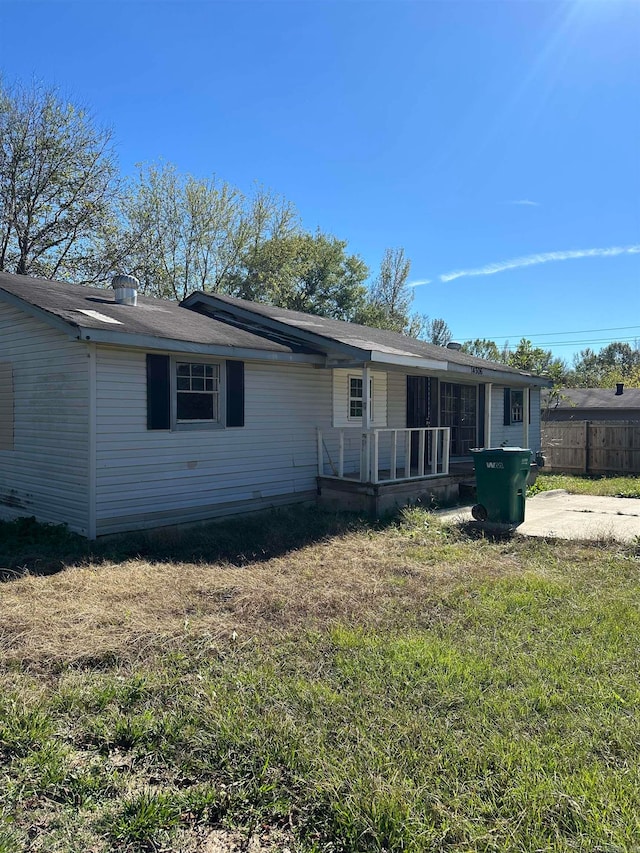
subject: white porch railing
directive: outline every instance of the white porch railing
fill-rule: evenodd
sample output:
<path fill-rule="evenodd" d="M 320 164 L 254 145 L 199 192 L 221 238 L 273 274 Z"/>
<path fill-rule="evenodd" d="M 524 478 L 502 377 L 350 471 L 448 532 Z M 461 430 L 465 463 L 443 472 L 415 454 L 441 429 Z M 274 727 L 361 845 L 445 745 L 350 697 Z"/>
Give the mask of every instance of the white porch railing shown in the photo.
<path fill-rule="evenodd" d="M 317 430 L 318 463 L 318 476 L 370 483 L 397 482 L 447 475 L 449 471 L 450 449 L 450 427 L 424 427 L 395 429 L 387 428 L 364 431 L 352 429 L 341 429 Z"/>

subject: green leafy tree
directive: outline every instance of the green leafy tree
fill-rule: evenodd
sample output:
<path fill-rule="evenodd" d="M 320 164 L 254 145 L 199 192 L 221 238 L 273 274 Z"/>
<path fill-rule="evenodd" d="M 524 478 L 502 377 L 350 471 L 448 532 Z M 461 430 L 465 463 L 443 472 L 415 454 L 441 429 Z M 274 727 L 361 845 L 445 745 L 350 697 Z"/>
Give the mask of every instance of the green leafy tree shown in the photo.
<path fill-rule="evenodd" d="M 406 256 L 403 248 L 386 248 L 379 272 L 370 287 L 366 298 L 354 316 L 354 321 L 371 327 L 386 329 L 413 337 L 427 340 L 440 345 L 446 345 L 451 339 L 451 333 L 445 321 L 439 318 L 432 320 L 427 316 L 411 310 L 414 297 L 414 293 L 407 283 L 412 263 Z"/>
<path fill-rule="evenodd" d="M 225 289 L 242 264 L 245 255 L 266 240 L 280 239 L 295 227 L 295 212 L 290 204 L 258 187 L 252 197 L 247 197 L 228 183 L 211 178 L 201 179 L 180 174 L 173 164 L 141 166 L 138 176 L 128 187 L 123 202 L 124 232 L 122 238 L 127 247 L 127 269 L 139 278 L 143 292 L 162 297 L 180 300 L 194 290 L 214 291 Z"/>
<path fill-rule="evenodd" d="M 573 370 L 567 375 L 568 384 L 574 387 L 614 387 L 617 383 L 621 382 L 631 387 L 640 387 L 640 347 L 637 343 L 633 346 L 625 342 L 613 342 L 597 352 L 590 348 L 583 349 L 578 356 L 574 357 Z"/>
<path fill-rule="evenodd" d="M 546 376 L 558 383 L 562 382 L 566 373 L 566 365 L 564 361 L 553 356 L 552 350 L 546 350 L 540 347 L 535 347 L 530 340 L 522 338 L 515 350 L 509 353 L 506 362 L 510 366 L 538 375 Z"/>
<path fill-rule="evenodd" d="M 229 294 L 253 301 L 264 302 L 286 308 L 344 320 L 353 320 L 364 303 L 366 292 L 364 285 L 369 270 L 359 256 L 347 254 L 345 242 L 319 231 L 314 234 L 298 233 L 274 237 L 254 245 L 245 254 L 236 271 L 224 280 L 223 289 Z"/>
<path fill-rule="evenodd" d="M 504 362 L 503 354 L 500 350 L 495 342 L 491 340 L 482 338 L 465 341 L 462 345 L 462 350 L 467 353 L 476 357 L 495 362 Z"/>
<path fill-rule="evenodd" d="M 384 254 L 379 272 L 372 284 L 367 295 L 367 300 L 363 304 L 356 318 L 361 324 L 387 329 L 401 333 L 409 331 L 413 319 L 410 312 L 413 294 L 406 284 L 411 266 L 411 261 L 407 259 L 403 248 L 393 249 L 388 247 Z"/>
<path fill-rule="evenodd" d="M 20 86 L 8 87 L 0 85 L 0 270 L 51 278 L 60 277 L 75 281 L 92 281 L 105 275 L 109 245 L 115 246 L 116 225 L 114 207 L 117 188 L 117 170 L 111 146 L 111 131 L 98 128 L 87 110 L 60 97 L 56 91 L 35 85 L 29 88 Z"/>
<path fill-rule="evenodd" d="M 427 317 L 425 324 L 424 332 L 420 336 L 429 342 L 441 346 L 446 346 L 452 339 L 452 333 L 447 323 L 441 318 L 436 318 L 430 321 Z"/>
<path fill-rule="evenodd" d="M 566 363 L 561 359 L 554 357 L 552 351 L 534 346 L 530 340 L 522 338 L 514 351 L 510 350 L 507 342 L 501 351 L 495 342 L 489 339 L 479 338 L 472 341 L 466 341 L 463 345 L 463 351 L 480 358 L 504 364 L 537 375 L 549 377 L 554 381 L 554 385 L 562 384 L 565 380 L 567 373 Z"/>
<path fill-rule="evenodd" d="M 574 356 L 573 363 L 573 368 L 569 373 L 567 379 L 568 385 L 572 387 L 599 387 L 602 377 L 602 370 L 598 360 L 598 354 L 591 348 L 588 347 L 581 351 L 578 356 Z"/>

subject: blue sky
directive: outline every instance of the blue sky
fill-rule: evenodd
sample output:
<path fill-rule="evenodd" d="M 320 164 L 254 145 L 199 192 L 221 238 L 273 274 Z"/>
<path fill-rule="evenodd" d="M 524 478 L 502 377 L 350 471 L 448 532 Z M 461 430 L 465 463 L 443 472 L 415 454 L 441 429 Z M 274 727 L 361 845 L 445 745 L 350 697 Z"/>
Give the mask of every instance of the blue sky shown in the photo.
<path fill-rule="evenodd" d="M 305 226 L 337 235 L 375 271 L 386 247 L 404 247 L 412 265 L 415 296 L 415 309 L 447 320 L 457 340 L 480 336 L 515 343 L 522 334 L 567 358 L 591 340 L 596 349 L 611 340 L 640 339 L 640 3 L 635 0 L 580 0 L 571 3 L 506 0 L 369 2 L 365 0 L 262 2 L 133 2 L 0 0 L 0 70 L 7 80 L 41 80 L 91 107 L 100 122 L 113 127 L 122 171 L 131 172 L 138 161 L 166 160 L 198 176 L 214 174 L 248 191 L 255 180 L 295 202 Z"/>

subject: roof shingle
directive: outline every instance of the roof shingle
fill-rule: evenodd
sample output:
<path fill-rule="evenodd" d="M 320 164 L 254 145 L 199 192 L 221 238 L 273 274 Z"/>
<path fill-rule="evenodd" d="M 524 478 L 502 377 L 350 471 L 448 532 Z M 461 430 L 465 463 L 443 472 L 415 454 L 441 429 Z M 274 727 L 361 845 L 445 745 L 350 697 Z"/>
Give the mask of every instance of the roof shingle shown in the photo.
<path fill-rule="evenodd" d="M 76 327 L 99 329 L 202 344 L 290 353 L 292 348 L 258 335 L 212 319 L 181 307 L 175 302 L 138 295 L 137 307 L 115 303 L 114 291 L 109 288 L 96 288 L 0 272 L 0 289 Z"/>
<path fill-rule="evenodd" d="M 640 409 L 640 389 L 634 388 L 625 389 L 621 395 L 616 395 L 616 388 L 592 388 L 584 389 L 562 388 L 559 392 L 558 402 L 553 404 L 553 408 L 568 409 Z"/>
<path fill-rule="evenodd" d="M 289 326 L 292 330 L 301 329 L 319 336 L 367 351 L 375 351 L 399 356 L 418 357 L 467 366 L 494 370 L 521 376 L 531 376 L 532 374 L 504 365 L 478 358 L 461 351 L 435 345 L 391 331 L 368 327 L 335 319 L 322 317 L 260 303 L 252 302 L 221 294 L 208 294 L 197 292 L 184 301 L 193 305 L 200 299 L 206 301 L 208 296 L 215 300 Z"/>

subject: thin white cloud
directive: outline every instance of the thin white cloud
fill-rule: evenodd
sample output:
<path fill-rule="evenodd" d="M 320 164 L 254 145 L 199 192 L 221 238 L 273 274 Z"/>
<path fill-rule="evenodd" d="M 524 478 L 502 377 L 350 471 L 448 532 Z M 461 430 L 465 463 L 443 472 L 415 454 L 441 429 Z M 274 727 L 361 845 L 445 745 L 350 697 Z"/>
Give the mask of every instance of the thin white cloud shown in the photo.
<path fill-rule="evenodd" d="M 518 200 L 514 200 L 507 203 L 511 205 L 524 206 L 542 206 L 537 202 L 532 200 L 526 199 L 522 199 Z"/>
<path fill-rule="evenodd" d="M 417 280 L 407 283 L 407 287 L 412 288 L 413 288 L 431 283 L 431 280 L 425 279 L 423 280 Z"/>
<path fill-rule="evenodd" d="M 491 275 L 509 270 L 557 261 L 593 257 L 611 257 L 626 254 L 640 254 L 640 244 L 624 247 L 596 248 L 590 249 L 561 251 L 535 254 L 486 265 L 482 267 L 470 269 L 453 271 L 439 276 L 440 282 L 447 282 L 464 277 Z"/>

